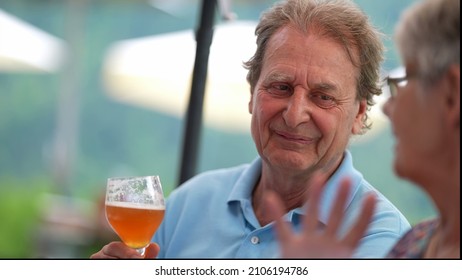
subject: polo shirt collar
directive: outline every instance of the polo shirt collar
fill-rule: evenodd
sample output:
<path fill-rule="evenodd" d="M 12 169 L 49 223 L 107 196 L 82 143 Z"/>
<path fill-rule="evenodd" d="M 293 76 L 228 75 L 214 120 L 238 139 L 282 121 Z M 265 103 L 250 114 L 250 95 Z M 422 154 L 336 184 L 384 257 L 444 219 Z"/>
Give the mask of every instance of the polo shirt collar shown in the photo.
<path fill-rule="evenodd" d="M 351 190 L 345 206 L 346 209 L 356 193 L 363 178 L 362 174 L 357 171 L 353 166 L 352 154 L 346 149 L 342 162 L 338 168 L 326 183 L 321 199 L 319 214 L 319 221 L 326 224 L 328 220 L 329 214 L 335 200 L 340 184 L 341 179 L 345 177 L 350 177 L 352 184 Z M 233 186 L 227 201 L 229 204 L 236 201 L 241 203 L 241 207 L 251 207 L 251 199 L 253 190 L 261 175 L 262 165 L 262 161 L 260 157 L 257 157 L 246 167 L 236 182 Z M 290 210 L 286 217 L 292 221 L 294 215 L 304 215 L 307 204 L 302 207 Z"/>
<path fill-rule="evenodd" d="M 261 175 L 262 167 L 262 161 L 260 157 L 257 157 L 247 166 L 240 176 L 236 183 L 232 186 L 232 190 L 228 198 L 228 203 L 234 201 L 244 201 L 246 200 L 251 201 L 252 192 L 255 186 Z"/>

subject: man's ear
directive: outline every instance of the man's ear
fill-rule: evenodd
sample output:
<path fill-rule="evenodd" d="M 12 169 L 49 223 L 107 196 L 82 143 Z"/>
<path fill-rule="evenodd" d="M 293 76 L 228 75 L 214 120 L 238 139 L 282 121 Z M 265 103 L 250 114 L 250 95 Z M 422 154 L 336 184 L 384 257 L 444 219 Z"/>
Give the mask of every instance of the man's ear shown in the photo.
<path fill-rule="evenodd" d="M 248 105 L 248 110 L 251 115 L 253 111 L 253 95 L 251 92 L 250 97 L 250 99 Z"/>
<path fill-rule="evenodd" d="M 364 120 L 366 116 L 367 108 L 367 100 L 364 99 L 360 101 L 359 104 L 358 110 L 352 127 L 352 134 L 356 135 L 358 134 L 362 134 L 363 132 L 364 124 Z"/>
<path fill-rule="evenodd" d="M 447 84 L 448 86 L 445 95 L 445 103 L 447 114 L 447 119 L 452 126 L 456 127 L 460 127 L 460 64 L 453 64 L 448 70 L 446 74 Z"/>

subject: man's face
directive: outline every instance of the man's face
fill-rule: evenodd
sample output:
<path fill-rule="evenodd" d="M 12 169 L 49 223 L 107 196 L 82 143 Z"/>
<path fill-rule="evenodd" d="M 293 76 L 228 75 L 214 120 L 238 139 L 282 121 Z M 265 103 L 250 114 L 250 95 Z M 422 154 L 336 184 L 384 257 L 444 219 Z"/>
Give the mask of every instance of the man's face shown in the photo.
<path fill-rule="evenodd" d="M 335 170 L 341 160 L 351 134 L 361 132 L 362 120 L 366 111 L 366 101 L 356 101 L 356 79 L 359 70 L 354 67 L 343 47 L 331 39 L 312 32 L 305 35 L 291 26 L 285 26 L 276 32 L 269 41 L 264 59 L 262 70 L 249 104 L 249 110 L 252 115 L 251 130 L 258 151 L 264 162 L 273 168 L 301 174 L 320 169 L 329 173 Z"/>

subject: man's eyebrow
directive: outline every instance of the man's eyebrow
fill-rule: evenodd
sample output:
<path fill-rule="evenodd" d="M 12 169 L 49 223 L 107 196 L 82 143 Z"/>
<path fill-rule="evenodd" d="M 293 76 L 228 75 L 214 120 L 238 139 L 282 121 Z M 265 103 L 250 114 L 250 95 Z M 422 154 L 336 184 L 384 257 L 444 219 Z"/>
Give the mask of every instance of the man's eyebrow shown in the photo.
<path fill-rule="evenodd" d="M 270 73 L 265 79 L 266 81 L 277 82 L 287 82 L 293 80 L 293 76 L 288 74 L 277 72 L 272 72 L 274 73 Z"/>
<path fill-rule="evenodd" d="M 333 91 L 337 89 L 337 88 L 334 84 L 328 83 L 323 83 L 325 82 L 321 83 L 315 84 L 314 88 L 327 91 Z"/>
<path fill-rule="evenodd" d="M 293 75 L 285 73 L 277 72 L 272 72 L 263 80 L 267 82 L 289 82 L 294 80 L 294 79 Z M 314 89 L 326 91 L 335 91 L 337 90 L 337 86 L 333 83 L 325 82 L 318 82 L 320 83 L 315 83 L 312 87 L 312 89 Z"/>

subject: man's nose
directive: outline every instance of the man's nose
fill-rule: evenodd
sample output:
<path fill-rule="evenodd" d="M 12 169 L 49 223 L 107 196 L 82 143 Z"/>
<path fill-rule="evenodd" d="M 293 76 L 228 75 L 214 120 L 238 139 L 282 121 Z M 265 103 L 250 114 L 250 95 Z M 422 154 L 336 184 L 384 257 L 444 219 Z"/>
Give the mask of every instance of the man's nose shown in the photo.
<path fill-rule="evenodd" d="M 310 100 L 306 90 L 302 89 L 297 89 L 287 100 L 286 108 L 283 113 L 283 117 L 287 126 L 291 128 L 294 128 L 303 123 L 308 122 L 311 118 L 311 107 L 314 104 L 310 104 Z"/>

